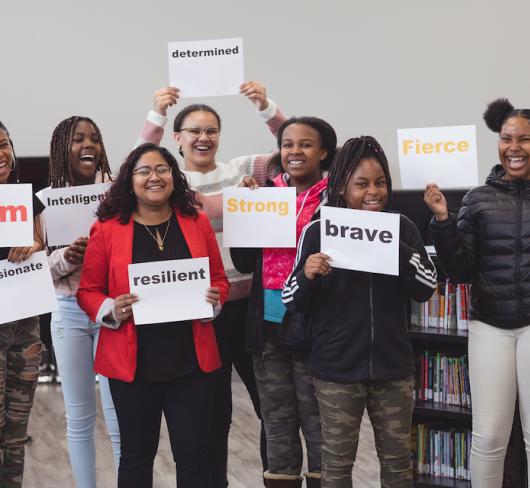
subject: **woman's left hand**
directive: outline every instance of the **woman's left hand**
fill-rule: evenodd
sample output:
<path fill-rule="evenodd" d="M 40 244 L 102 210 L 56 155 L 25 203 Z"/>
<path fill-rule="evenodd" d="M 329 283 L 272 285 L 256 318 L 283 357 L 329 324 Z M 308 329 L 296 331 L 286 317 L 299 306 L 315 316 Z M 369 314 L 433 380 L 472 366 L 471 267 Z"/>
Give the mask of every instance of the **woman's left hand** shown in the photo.
<path fill-rule="evenodd" d="M 266 87 L 255 81 L 248 81 L 240 84 L 240 93 L 244 95 L 256 105 L 259 111 L 263 111 L 268 107 L 268 103 L 266 91 Z"/>
<path fill-rule="evenodd" d="M 215 287 L 210 287 L 207 289 L 206 296 L 206 301 L 214 306 L 214 307 L 220 304 L 220 293 L 219 288 Z"/>

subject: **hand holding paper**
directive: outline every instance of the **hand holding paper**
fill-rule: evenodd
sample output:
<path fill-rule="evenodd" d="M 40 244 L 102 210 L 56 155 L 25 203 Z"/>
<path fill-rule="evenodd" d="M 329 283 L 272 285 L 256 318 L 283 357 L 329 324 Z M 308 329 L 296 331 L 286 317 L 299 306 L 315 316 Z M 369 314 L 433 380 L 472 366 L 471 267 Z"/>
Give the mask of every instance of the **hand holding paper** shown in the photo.
<path fill-rule="evenodd" d="M 437 185 L 433 183 L 429 183 L 426 188 L 424 195 L 424 200 L 426 204 L 430 209 L 433 213 L 438 221 L 442 221 L 447 220 L 448 216 L 448 211 L 447 202 L 443 194 Z"/>
<path fill-rule="evenodd" d="M 306 277 L 310 280 L 316 279 L 317 275 L 324 276 L 328 274 L 331 270 L 331 264 L 330 266 L 331 257 L 323 253 L 317 253 L 311 255 L 308 257 L 304 266 L 304 273 Z"/>
<path fill-rule="evenodd" d="M 268 102 L 267 97 L 266 90 L 265 86 L 255 81 L 248 81 L 241 84 L 240 88 L 241 94 L 246 96 L 251 102 L 255 104 L 258 110 L 261 111 L 265 110 L 268 106 Z"/>
<path fill-rule="evenodd" d="M 175 87 L 164 87 L 157 90 L 154 95 L 154 111 L 160 115 L 167 116 L 167 108 L 177 104 L 178 100 L 180 97 L 180 90 Z"/>

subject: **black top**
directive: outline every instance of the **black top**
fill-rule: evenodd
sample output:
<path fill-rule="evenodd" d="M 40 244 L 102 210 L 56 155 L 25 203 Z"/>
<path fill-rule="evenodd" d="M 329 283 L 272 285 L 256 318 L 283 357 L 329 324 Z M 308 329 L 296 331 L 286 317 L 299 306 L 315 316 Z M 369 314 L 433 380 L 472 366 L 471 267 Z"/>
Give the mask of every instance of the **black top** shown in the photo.
<path fill-rule="evenodd" d="M 188 320 L 177 322 L 137 325 L 137 360 L 136 379 L 141 379 L 159 381 L 170 380 L 197 371 L 199 367 L 196 356 L 192 328 L 192 322 Z M 149 234 L 144 225 L 134 222 L 133 249 L 132 262 L 137 263 L 191 258 L 190 252 L 176 217 L 172 215 L 169 222 L 169 227 L 164 243 L 164 250 L 160 251 L 154 238 Z M 157 229 L 161 237 L 166 233 L 167 221 L 156 226 L 147 226 L 155 237 Z"/>
<path fill-rule="evenodd" d="M 530 181 L 510 181 L 502 179 L 505 173 L 500 164 L 493 168 L 484 185 L 470 190 L 465 196 L 457 219 L 453 216 L 442 222 L 433 221 L 431 225 L 434 243 L 443 269 L 453 281 L 458 283 L 471 282 L 471 317 L 496 327 L 508 329 L 513 329 L 530 325 Z"/>
<path fill-rule="evenodd" d="M 295 266 L 284 287 L 282 298 L 289 311 L 305 312 L 312 334 L 311 375 L 328 382 L 350 383 L 369 380 L 390 380 L 412 375 L 415 371 L 411 344 L 407 333 L 408 319 L 407 305 L 410 298 L 422 303 L 428 300 L 436 287 L 436 271 L 426 252 L 418 230 L 408 218 L 401 214 L 399 241 L 399 276 L 372 273 L 335 268 L 327 275 L 310 280 L 305 276 L 304 265 L 309 255 L 320 252 L 320 221 L 315 221 L 306 227 L 300 239 Z"/>
<path fill-rule="evenodd" d="M 45 208 L 44 206 L 38 197 L 34 194 L 33 195 L 33 213 L 34 217 L 38 216 Z M 0 260 L 4 260 L 7 259 L 10 249 L 11 248 L 4 247 L 0 247 Z"/>

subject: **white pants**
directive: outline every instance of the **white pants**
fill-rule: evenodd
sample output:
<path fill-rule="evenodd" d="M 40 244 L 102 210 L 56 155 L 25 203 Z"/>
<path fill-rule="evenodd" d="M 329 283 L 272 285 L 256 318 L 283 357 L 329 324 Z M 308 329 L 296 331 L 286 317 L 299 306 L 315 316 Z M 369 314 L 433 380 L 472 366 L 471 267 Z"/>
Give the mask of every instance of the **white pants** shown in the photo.
<path fill-rule="evenodd" d="M 471 455 L 471 477 L 473 486 L 484 488 L 501 488 L 503 476 L 503 465 L 512 427 L 515 404 L 518 396 L 520 413 L 528 464 L 530 469 L 530 326 L 509 330 L 499 328 L 477 321 L 471 321 L 469 333 L 469 362 L 473 417 L 473 429 Z"/>

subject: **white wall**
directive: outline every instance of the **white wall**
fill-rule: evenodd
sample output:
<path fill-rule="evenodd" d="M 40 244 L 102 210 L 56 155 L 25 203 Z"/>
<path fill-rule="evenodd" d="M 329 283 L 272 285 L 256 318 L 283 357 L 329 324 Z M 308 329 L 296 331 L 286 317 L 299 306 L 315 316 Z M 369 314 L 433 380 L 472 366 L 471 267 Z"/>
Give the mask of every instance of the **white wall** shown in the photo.
<path fill-rule="evenodd" d="M 245 44 L 246 77 L 262 81 L 286 114 L 321 116 L 335 126 L 341 143 L 350 136 L 369 134 L 380 140 L 390 159 L 396 187 L 400 187 L 396 143 L 396 128 L 468 124 L 477 124 L 481 181 L 497 159 L 495 135 L 486 129 L 480 117 L 488 101 L 506 95 L 518 107 L 530 108 L 530 48 L 530 2 L 526 0 L 483 1 L 377 0 L 269 0 L 265 3 L 241 0 L 135 0 L 123 1 L 36 0 L 8 1 L 0 4 L 0 119 L 8 126 L 20 156 L 47 155 L 52 130 L 61 119 L 74 114 L 93 117 L 101 129 L 113 168 L 120 164 L 136 138 L 156 88 L 167 84 L 166 41 L 210 39 L 243 36 Z M 202 99 L 220 111 L 224 125 L 219 160 L 275 148 L 275 142 L 254 114 L 252 105 L 240 96 Z M 168 136 L 164 143 L 174 150 L 174 144 Z"/>

